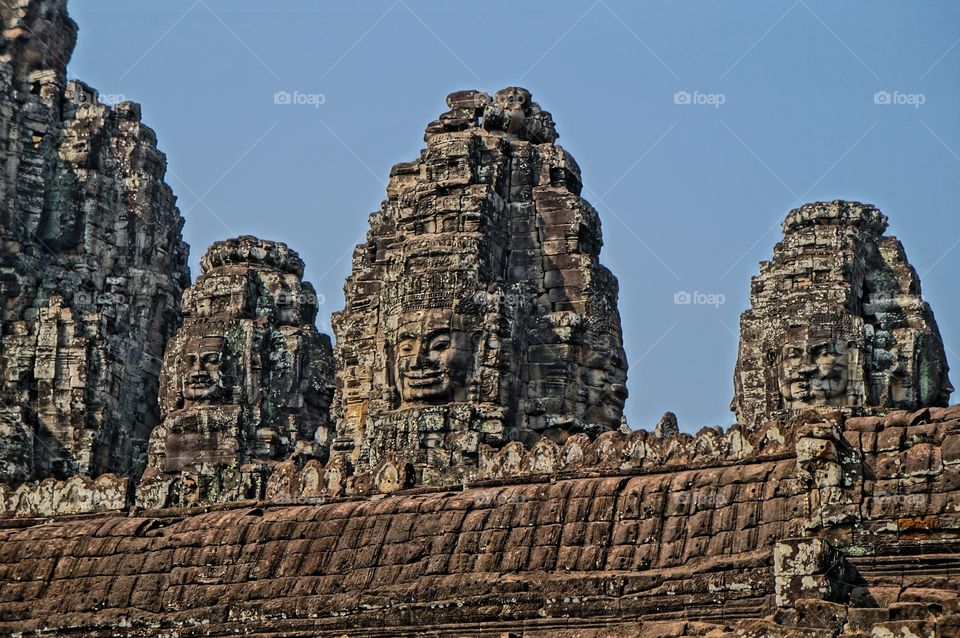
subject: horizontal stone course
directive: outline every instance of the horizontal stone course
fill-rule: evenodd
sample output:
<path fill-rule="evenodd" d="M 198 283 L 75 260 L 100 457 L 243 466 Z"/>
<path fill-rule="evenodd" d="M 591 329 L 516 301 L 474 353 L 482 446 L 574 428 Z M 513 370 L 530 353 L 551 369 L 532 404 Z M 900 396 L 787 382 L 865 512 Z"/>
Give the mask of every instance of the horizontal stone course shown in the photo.
<path fill-rule="evenodd" d="M 572 613 L 603 617 L 612 613 L 687 615 L 723 591 L 734 592 L 757 609 L 773 589 L 765 535 L 744 533 L 758 526 L 759 499 L 772 475 L 788 474 L 792 460 L 783 460 L 761 471 L 749 465 L 720 471 L 710 484 L 736 489 L 737 499 L 688 501 L 683 496 L 702 479 L 703 470 L 652 475 L 562 479 L 551 483 L 484 487 L 308 506 L 253 505 L 203 513 L 181 510 L 178 517 L 151 517 L 149 513 L 58 521 L 32 527 L 0 529 L 0 582 L 4 583 L 0 606 L 1 629 L 73 624 L 93 628 L 122 616 L 135 623 L 161 622 L 172 627 L 194 612 L 210 621 L 226 623 L 248 605 L 259 603 L 254 615 L 262 621 L 268 612 L 293 618 L 319 614 L 319 626 L 366 626 L 375 619 L 398 618 L 429 601 L 438 607 L 447 603 L 478 621 Z M 442 622 L 451 612 L 418 610 L 411 623 Z M 759 524 L 772 528 L 769 537 L 783 536 L 784 520 Z M 662 596 L 677 597 L 675 603 L 663 605 Z"/>
<path fill-rule="evenodd" d="M 650 474 L 632 472 L 587 478 L 554 476 L 540 482 L 491 481 L 463 492 L 414 490 L 375 502 L 349 501 L 322 506 L 327 524 L 340 520 L 342 532 L 372 540 L 378 549 L 368 552 L 364 544 L 297 544 L 297 535 L 312 537 L 298 520 L 313 508 L 268 508 L 263 511 L 265 538 L 273 538 L 276 512 L 292 517 L 279 533 L 288 537 L 282 565 L 295 569 L 302 553 L 316 579 L 298 579 L 292 594 L 309 598 L 329 587 L 371 588 L 383 583 L 405 586 L 404 593 L 330 595 L 329 601 L 406 601 L 414 603 L 418 592 L 455 596 L 458 617 L 469 617 L 473 627 L 490 619 L 481 608 L 491 595 L 515 614 L 576 614 L 581 617 L 640 614 L 646 619 L 688 617 L 720 622 L 757 617 L 771 610 L 769 548 L 801 527 L 820 505 L 808 485 L 798 478 L 795 458 Z M 950 554 L 930 554 L 922 568 L 909 538 L 925 538 L 957 528 L 957 518 L 949 511 L 956 482 L 942 464 L 921 465 L 922 474 L 910 475 L 909 459 L 920 451 L 928 458 L 958 429 L 957 421 L 923 422 L 894 415 L 883 427 L 897 444 L 879 452 L 859 450 L 867 468 L 905 467 L 907 474 L 865 480 L 847 509 L 863 518 L 853 527 L 829 529 L 829 536 L 850 554 L 850 560 L 871 583 L 866 591 L 884 605 L 896 603 L 924 584 L 942 596 L 955 589 Z M 576 591 L 576 601 L 562 603 L 545 596 L 519 597 L 532 578 L 547 591 Z M 871 509 L 873 502 L 909 497 L 910 508 Z M 278 568 L 263 558 L 276 550 L 269 546 L 256 555 L 265 575 Z M 285 579 L 275 579 L 267 593 L 285 591 Z M 352 548 L 357 555 L 334 560 L 335 553 Z M 861 432 L 842 437 L 852 446 L 859 443 Z M 362 614 L 345 616 L 366 627 L 368 622 Z M 237 512 L 224 517 L 224 525 L 237 524 Z M 403 622 L 432 618 L 419 613 Z M 874 558 L 856 558 L 864 552 L 874 553 Z M 474 573 L 467 585 L 463 573 Z M 831 432 L 822 426 L 810 432 Z"/>

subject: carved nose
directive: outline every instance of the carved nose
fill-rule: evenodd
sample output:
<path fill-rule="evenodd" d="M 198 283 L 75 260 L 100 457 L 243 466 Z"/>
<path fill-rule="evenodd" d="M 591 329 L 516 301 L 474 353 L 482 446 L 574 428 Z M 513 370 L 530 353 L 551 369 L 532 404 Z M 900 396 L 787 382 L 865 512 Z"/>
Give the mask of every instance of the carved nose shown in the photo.
<path fill-rule="evenodd" d="M 800 374 L 803 376 L 810 376 L 817 372 L 819 366 L 815 365 L 807 365 L 800 368 Z"/>
<path fill-rule="evenodd" d="M 416 362 L 418 367 L 422 367 L 429 363 L 429 350 L 425 341 L 417 344 L 416 358 Z"/>

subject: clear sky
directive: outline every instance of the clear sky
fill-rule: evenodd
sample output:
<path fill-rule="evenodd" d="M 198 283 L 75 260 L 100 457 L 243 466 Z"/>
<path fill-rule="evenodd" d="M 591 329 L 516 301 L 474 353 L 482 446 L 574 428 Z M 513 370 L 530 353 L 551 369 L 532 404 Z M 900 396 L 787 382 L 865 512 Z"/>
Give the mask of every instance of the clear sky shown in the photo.
<path fill-rule="evenodd" d="M 782 218 L 801 202 L 846 198 L 872 203 L 885 212 L 922 280 L 946 341 L 955 386 L 960 378 L 960 297 L 956 294 L 960 257 L 960 4 L 954 1 L 780 0 L 775 1 L 489 0 L 468 3 L 445 0 L 71 0 L 71 13 L 81 28 L 70 72 L 106 97 L 137 100 L 169 161 L 168 177 L 185 218 L 194 278 L 204 249 L 215 240 L 246 233 L 286 242 L 301 253 L 323 302 L 318 325 L 329 334 L 329 314 L 340 309 L 352 249 L 365 235 L 368 213 L 379 208 L 391 164 L 416 158 L 425 125 L 445 109 L 444 97 L 453 90 L 525 86 L 556 121 L 561 143 L 582 165 L 586 197 L 600 210 L 605 238 L 602 260 L 617 275 L 630 374 L 627 412 L 631 427 L 651 428 L 666 409 L 676 412 L 683 430 L 729 423 L 739 315 L 746 308 L 750 279 L 779 239 Z M 713 304 L 674 304 L 680 291 L 704 293 Z M 299 104 L 275 104 L 274 94 L 297 91 Z"/>

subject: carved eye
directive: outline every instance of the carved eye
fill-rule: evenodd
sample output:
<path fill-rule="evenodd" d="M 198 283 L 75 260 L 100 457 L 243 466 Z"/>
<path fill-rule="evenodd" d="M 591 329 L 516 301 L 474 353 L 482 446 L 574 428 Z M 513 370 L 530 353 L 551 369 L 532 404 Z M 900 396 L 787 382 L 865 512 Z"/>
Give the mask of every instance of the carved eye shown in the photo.
<path fill-rule="evenodd" d="M 785 353 L 785 358 L 789 360 L 794 360 L 802 358 L 802 351 L 798 348 L 789 348 Z"/>
<path fill-rule="evenodd" d="M 450 346 L 450 339 L 444 335 L 443 337 L 437 337 L 431 341 L 430 349 L 434 351 L 442 351 L 448 349 Z"/>
<path fill-rule="evenodd" d="M 216 364 L 220 363 L 221 357 L 219 353 L 205 353 L 202 358 L 202 362 L 205 364 Z"/>
<path fill-rule="evenodd" d="M 401 354 L 412 354 L 414 351 L 414 347 L 412 342 L 408 341 L 400 342 L 398 349 Z"/>

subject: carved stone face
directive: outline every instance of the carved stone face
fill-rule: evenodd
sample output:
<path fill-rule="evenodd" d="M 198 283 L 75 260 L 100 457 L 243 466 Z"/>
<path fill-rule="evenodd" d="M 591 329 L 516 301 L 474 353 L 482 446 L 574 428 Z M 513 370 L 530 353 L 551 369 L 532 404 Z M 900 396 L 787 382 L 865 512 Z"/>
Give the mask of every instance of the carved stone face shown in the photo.
<path fill-rule="evenodd" d="M 585 416 L 592 421 L 613 427 L 618 427 L 628 394 L 625 368 L 626 364 L 624 352 L 611 338 L 606 343 L 607 352 L 597 354 L 587 360 L 589 367 L 583 374 L 581 380 L 587 389 L 587 398 L 588 406 Z"/>
<path fill-rule="evenodd" d="M 276 307 L 277 311 L 277 322 L 281 325 L 298 325 L 299 321 L 299 308 L 296 302 L 296 297 L 288 293 L 279 293 L 277 297 Z"/>
<path fill-rule="evenodd" d="M 187 342 L 181 360 L 182 391 L 185 402 L 188 406 L 197 403 L 212 403 L 224 398 L 226 388 L 224 366 L 226 340 L 222 337 L 205 337 L 192 339 Z"/>
<path fill-rule="evenodd" d="M 846 404 L 846 394 L 850 376 L 849 365 L 850 350 L 856 344 L 842 339 L 806 339 L 806 332 L 790 335 L 781 353 L 779 371 L 780 393 L 791 407 L 826 405 L 838 406 Z"/>
<path fill-rule="evenodd" d="M 395 370 L 398 387 L 403 403 L 436 403 L 460 399 L 470 362 L 471 349 L 469 336 L 465 332 L 451 327 L 452 311 L 428 310 L 404 315 L 397 334 L 395 354 Z"/>

